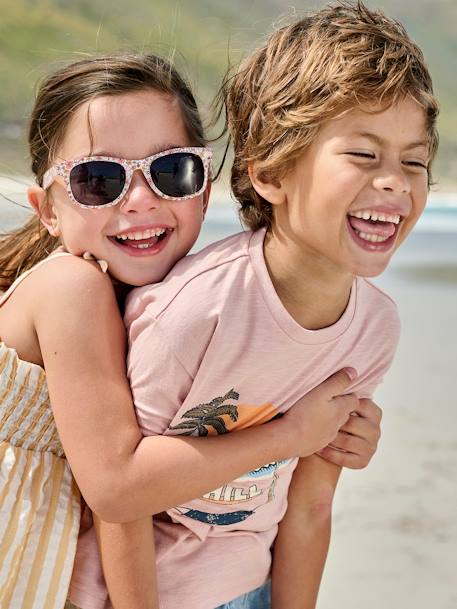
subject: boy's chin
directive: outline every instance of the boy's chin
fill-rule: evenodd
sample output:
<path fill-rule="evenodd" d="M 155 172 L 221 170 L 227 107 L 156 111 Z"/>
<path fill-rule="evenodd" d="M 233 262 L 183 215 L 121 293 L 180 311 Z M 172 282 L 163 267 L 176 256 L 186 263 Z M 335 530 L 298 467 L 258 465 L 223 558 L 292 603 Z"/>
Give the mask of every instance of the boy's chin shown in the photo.
<path fill-rule="evenodd" d="M 383 259 L 369 261 L 368 263 L 364 263 L 354 264 L 349 270 L 351 274 L 356 276 L 370 278 L 374 278 L 379 276 L 386 270 L 390 263 L 392 258 L 393 252 L 388 256 L 381 258 Z"/>
<path fill-rule="evenodd" d="M 365 271 L 356 273 L 358 276 L 362 277 L 371 278 L 375 278 L 379 276 L 386 270 L 389 265 L 388 261 L 387 263 L 381 266 L 381 265 L 374 268 L 371 266 L 365 269 Z"/>

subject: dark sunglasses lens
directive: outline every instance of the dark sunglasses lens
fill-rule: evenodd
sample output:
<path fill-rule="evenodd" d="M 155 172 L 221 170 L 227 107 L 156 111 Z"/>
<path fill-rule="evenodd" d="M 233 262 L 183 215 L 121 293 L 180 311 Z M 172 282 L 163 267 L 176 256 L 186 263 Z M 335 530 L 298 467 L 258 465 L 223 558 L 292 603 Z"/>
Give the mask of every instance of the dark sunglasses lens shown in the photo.
<path fill-rule="evenodd" d="M 203 187 L 205 172 L 203 162 L 201 158 L 193 153 L 178 152 L 169 154 L 159 158 L 152 162 L 150 169 L 152 180 L 159 190 L 164 194 L 173 198 L 180 198 L 196 194 Z"/>
<path fill-rule="evenodd" d="M 114 201 L 121 193 L 125 184 L 126 177 L 124 168 L 119 164 L 115 162 L 105 161 L 88 161 L 74 167 L 70 173 L 70 185 L 73 195 L 78 202 L 84 205 L 96 207 L 106 205 Z"/>

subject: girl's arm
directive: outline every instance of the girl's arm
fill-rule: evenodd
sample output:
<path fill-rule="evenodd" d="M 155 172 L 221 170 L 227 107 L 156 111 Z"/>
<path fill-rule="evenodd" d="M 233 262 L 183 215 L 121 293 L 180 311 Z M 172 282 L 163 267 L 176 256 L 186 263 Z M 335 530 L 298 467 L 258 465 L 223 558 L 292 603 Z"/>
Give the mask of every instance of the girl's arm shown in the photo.
<path fill-rule="evenodd" d="M 284 517 L 280 524 L 274 547 L 272 574 L 272 609 L 315 609 L 317 598 L 330 540 L 332 500 L 341 469 L 315 455 L 300 459 L 294 472 L 288 495 L 288 508 Z"/>
<path fill-rule="evenodd" d="M 329 442 L 354 408 L 354 403 L 329 406 L 329 397 L 343 393 L 351 382 L 345 373 L 340 373 L 311 392 L 300 401 L 302 408 L 264 425 L 217 437 L 195 438 L 171 436 L 154 436 L 143 438 L 137 424 L 125 367 L 125 332 L 109 278 L 101 273 L 97 267 L 81 259 L 65 257 L 54 260 L 31 275 L 35 297 L 33 319 L 44 363 L 53 412 L 65 452 L 82 493 L 92 510 L 106 521 L 128 522 L 161 511 L 205 493 L 263 464 L 297 455 L 310 455 Z M 208 468 L 208 462 L 217 463 L 217 467 Z M 314 431 L 321 427 L 322 435 Z M 327 417 L 321 421 L 322 412 Z"/>
<path fill-rule="evenodd" d="M 103 570 L 110 599 L 113 609 L 159 609 L 155 564 L 155 557 L 152 518 L 148 517 L 127 524 L 113 524 L 102 521 L 93 513 L 94 522 Z"/>

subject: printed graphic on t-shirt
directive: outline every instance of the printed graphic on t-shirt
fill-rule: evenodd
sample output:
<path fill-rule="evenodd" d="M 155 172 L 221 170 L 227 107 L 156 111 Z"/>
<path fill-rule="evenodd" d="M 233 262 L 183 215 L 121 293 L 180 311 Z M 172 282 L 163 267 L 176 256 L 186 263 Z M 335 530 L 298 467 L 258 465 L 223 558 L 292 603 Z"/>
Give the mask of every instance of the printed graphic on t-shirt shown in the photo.
<path fill-rule="evenodd" d="M 182 506 L 175 509 L 179 514 L 211 525 L 229 525 L 241 522 L 253 514 L 258 508 L 274 499 L 274 492 L 279 470 L 290 461 L 286 460 L 267 464 L 242 476 L 236 480 L 206 494 L 200 498 L 199 503 L 208 504 L 208 511 Z M 200 404 L 180 414 L 178 423 L 168 428 L 182 435 L 203 436 L 222 434 L 267 422 L 280 414 L 273 404 L 266 403 L 259 406 L 238 403 L 239 393 L 232 389 L 224 395 L 217 397 L 206 403 Z"/>

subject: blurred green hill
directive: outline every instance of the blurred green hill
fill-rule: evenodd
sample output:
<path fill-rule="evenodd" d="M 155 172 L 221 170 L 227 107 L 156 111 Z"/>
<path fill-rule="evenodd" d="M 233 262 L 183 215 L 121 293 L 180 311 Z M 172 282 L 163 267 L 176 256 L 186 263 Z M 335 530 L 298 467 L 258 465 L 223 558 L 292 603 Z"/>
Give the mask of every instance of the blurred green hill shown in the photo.
<path fill-rule="evenodd" d="M 148 49 L 174 58 L 177 66 L 193 85 L 203 106 L 208 105 L 226 69 L 229 59 L 234 64 L 282 19 L 294 13 L 289 0 L 137 0 L 133 3 L 126 0 L 111 2 L 107 0 L 0 0 L 0 173 L 28 171 L 23 137 L 24 129 L 33 100 L 35 84 L 39 77 L 63 63 L 73 61 L 88 54 L 119 49 Z M 376 2 L 367 0 L 368 6 L 378 6 L 402 21 L 412 36 L 423 48 L 430 65 L 442 109 L 440 128 L 442 145 L 435 171 L 438 180 L 451 187 L 457 184 L 457 81 L 455 74 L 457 39 L 455 28 L 457 21 L 457 0 L 380 0 Z M 299 13 L 324 3 L 319 1 L 295 3 L 295 10 Z"/>

